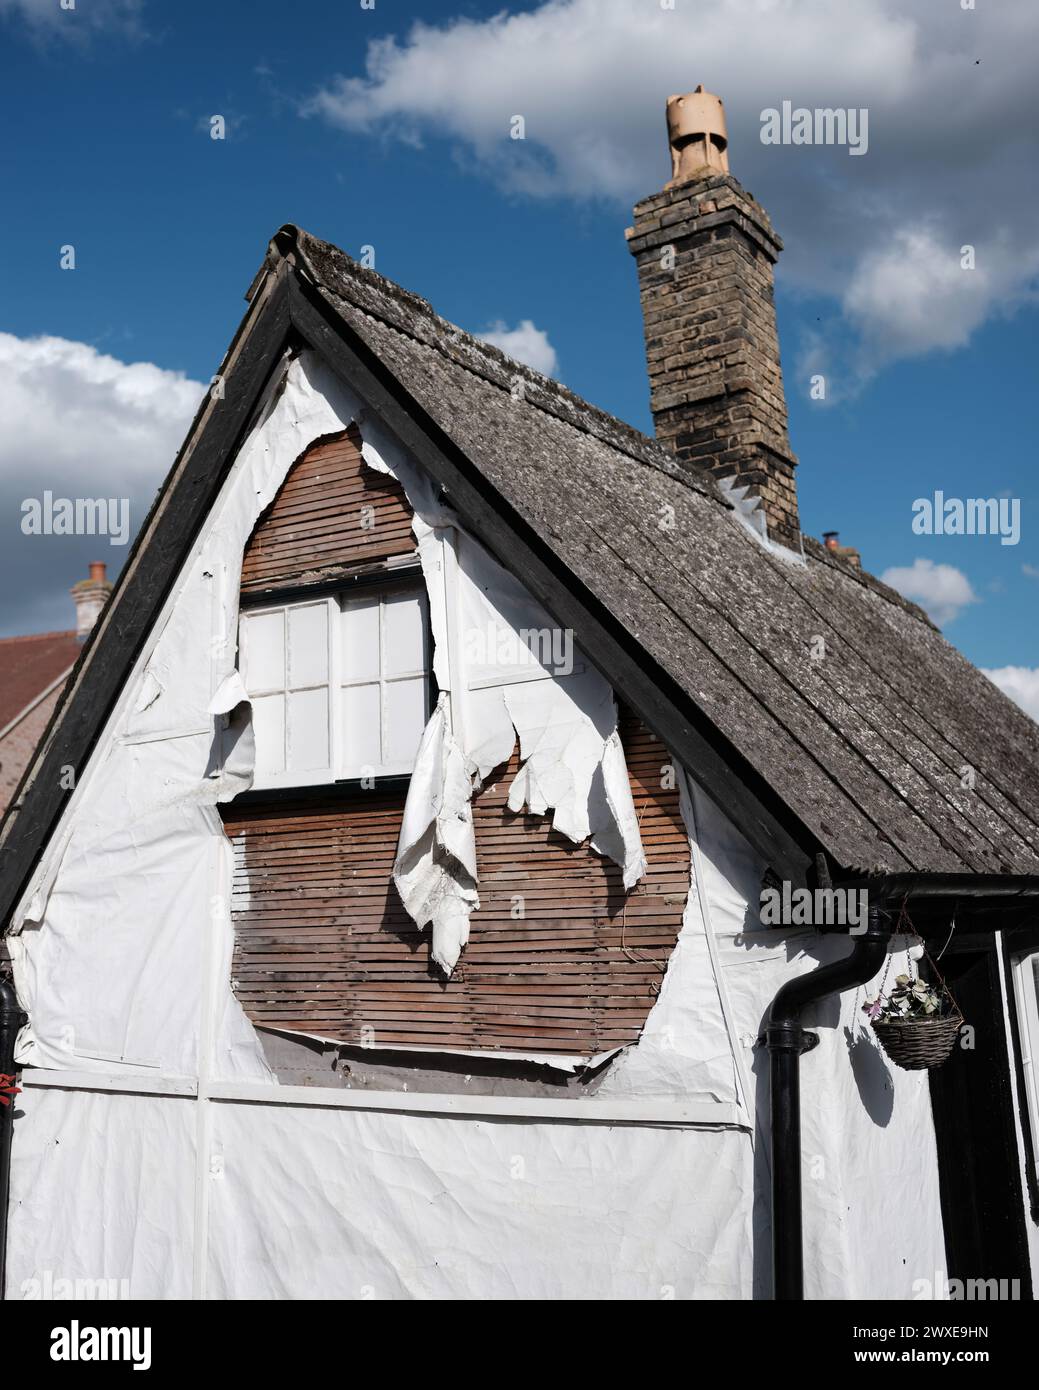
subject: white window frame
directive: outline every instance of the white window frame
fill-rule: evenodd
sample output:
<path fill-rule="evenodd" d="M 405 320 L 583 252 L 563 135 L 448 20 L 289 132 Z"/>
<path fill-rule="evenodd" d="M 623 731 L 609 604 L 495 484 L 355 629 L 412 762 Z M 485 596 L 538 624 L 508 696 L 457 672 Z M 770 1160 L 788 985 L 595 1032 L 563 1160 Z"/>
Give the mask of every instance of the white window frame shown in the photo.
<path fill-rule="evenodd" d="M 426 721 L 431 707 L 432 653 L 428 598 L 422 580 L 415 582 L 380 583 L 356 589 L 341 589 L 321 597 L 287 597 L 271 603 L 251 604 L 241 610 L 239 622 L 239 650 L 245 684 L 251 699 L 282 693 L 285 699 L 284 716 L 285 763 L 289 761 L 288 695 L 322 687 L 328 691 L 328 767 L 303 771 L 286 766 L 282 772 L 259 774 L 253 784 L 255 791 L 327 785 L 371 776 L 376 779 L 411 775 L 415 759 L 391 763 L 367 764 L 357 770 L 345 766 L 345 741 L 341 710 L 343 689 L 376 684 L 379 690 L 380 750 L 386 745 L 385 685 L 424 676 Z M 290 685 L 289 612 L 322 605 L 326 610 L 327 658 L 327 681 L 294 687 Z M 385 600 L 405 595 L 420 598 L 423 617 L 421 667 L 387 676 L 384 671 L 385 639 Z M 379 659 L 377 680 L 343 680 L 342 614 L 347 608 L 377 601 L 379 608 Z M 283 683 L 280 687 L 254 688 L 249 674 L 248 619 L 278 613 L 283 616 L 284 632 Z"/>
<path fill-rule="evenodd" d="M 430 684 L 432 671 L 428 600 L 424 586 L 420 584 L 415 586 L 381 585 L 354 593 L 337 594 L 339 618 L 350 608 L 378 601 L 379 673 L 377 679 L 346 680 L 343 669 L 341 640 L 334 644 L 337 648 L 336 705 L 340 706 L 342 690 L 376 685 L 379 692 L 380 751 L 385 750 L 387 738 L 386 685 L 424 677 L 426 721 L 430 710 Z M 385 623 L 386 601 L 401 596 L 419 596 L 422 618 L 422 640 L 421 663 L 419 667 L 389 676 L 385 674 L 386 640 Z M 346 766 L 343 748 L 343 720 L 335 717 L 334 724 L 340 741 L 334 760 L 341 780 L 354 780 L 365 775 L 365 767 L 353 769 Z M 377 777 L 410 775 L 414 767 L 414 757 L 408 760 L 391 763 L 380 762 L 372 774 Z"/>
<path fill-rule="evenodd" d="M 262 783 L 253 782 L 265 788 L 316 785 L 335 781 L 336 751 L 333 739 L 335 721 L 333 717 L 335 644 L 334 637 L 334 596 L 318 598 L 304 598 L 248 607 L 241 612 L 239 628 L 239 642 L 246 686 L 251 700 L 277 694 L 284 695 L 283 734 L 286 767 L 282 772 L 262 774 Z M 290 694 L 321 688 L 327 689 L 329 714 L 329 764 L 324 768 L 302 771 L 289 768 L 289 721 L 288 698 Z M 290 684 L 289 613 L 306 608 L 324 608 L 326 617 L 326 681 L 294 687 Z M 255 687 L 249 673 L 248 624 L 246 620 L 279 613 L 284 621 L 283 680 L 281 686 Z"/>

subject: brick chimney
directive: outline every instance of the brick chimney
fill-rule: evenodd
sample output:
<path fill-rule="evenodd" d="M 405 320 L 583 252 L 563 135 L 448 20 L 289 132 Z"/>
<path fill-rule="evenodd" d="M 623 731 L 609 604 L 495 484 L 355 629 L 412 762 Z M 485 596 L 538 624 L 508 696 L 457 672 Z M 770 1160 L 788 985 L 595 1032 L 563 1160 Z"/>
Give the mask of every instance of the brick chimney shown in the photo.
<path fill-rule="evenodd" d="M 663 190 L 634 206 L 634 225 L 625 233 L 638 268 L 655 433 L 684 464 L 732 477 L 762 501 L 770 538 L 798 550 L 800 535 L 795 476 L 796 459 L 791 451 L 773 297 L 773 268 L 783 246 L 764 211 L 728 171 L 728 142 L 721 100 L 699 86 L 694 93 L 667 99 L 667 118 L 673 177 Z"/>
<path fill-rule="evenodd" d="M 76 634 L 79 641 L 84 641 L 92 629 L 105 604 L 113 586 L 106 578 L 106 562 L 91 562 L 89 566 L 89 577 L 79 581 L 73 585 L 70 591 L 76 607 Z"/>

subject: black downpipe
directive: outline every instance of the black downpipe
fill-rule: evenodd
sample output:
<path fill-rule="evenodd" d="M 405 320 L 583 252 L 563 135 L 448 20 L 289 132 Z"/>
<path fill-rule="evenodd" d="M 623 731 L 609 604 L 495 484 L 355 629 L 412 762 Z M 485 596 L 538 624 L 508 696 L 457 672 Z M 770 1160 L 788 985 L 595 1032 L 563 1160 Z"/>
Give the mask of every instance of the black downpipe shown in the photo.
<path fill-rule="evenodd" d="M 795 1302 L 803 1299 L 803 1257 L 799 1064 L 800 1054 L 817 1046 L 818 1035 L 804 1029 L 800 1018 L 803 1007 L 833 993 L 868 982 L 878 971 L 886 955 L 892 931 L 879 907 L 869 906 L 866 932 L 856 936 L 849 956 L 791 980 L 782 986 L 772 1003 L 764 1038 L 770 1055 L 770 1098 L 771 1120 L 773 1299 Z"/>
<path fill-rule="evenodd" d="M 19 1005 L 14 987 L 9 979 L 0 978 L 0 1084 L 4 1089 L 6 1104 L 0 1103 L 0 1300 L 6 1294 L 6 1265 L 9 1186 L 15 1098 L 13 1094 L 15 1071 L 14 1053 L 17 1034 L 28 1018 Z"/>

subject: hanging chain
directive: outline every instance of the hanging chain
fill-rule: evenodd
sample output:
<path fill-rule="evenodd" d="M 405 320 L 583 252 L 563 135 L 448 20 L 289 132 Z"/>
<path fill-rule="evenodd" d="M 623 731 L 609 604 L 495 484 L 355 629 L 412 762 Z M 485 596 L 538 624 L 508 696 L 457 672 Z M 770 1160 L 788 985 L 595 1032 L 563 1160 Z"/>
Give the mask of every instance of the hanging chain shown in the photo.
<path fill-rule="evenodd" d="M 895 952 L 888 951 L 884 971 L 878 990 L 877 1001 L 884 998 Z M 908 921 L 906 906 L 908 894 L 903 899 L 894 930 L 892 934 L 897 935 L 903 934 L 909 937 L 909 932 L 902 933 L 899 930 L 904 920 Z M 906 950 L 909 978 L 913 979 L 913 964 L 908 945 Z M 915 930 L 909 921 L 910 931 L 915 935 Z"/>
<path fill-rule="evenodd" d="M 878 993 L 878 998 L 883 998 L 890 972 L 895 952 L 888 952 L 883 978 Z M 903 920 L 908 920 L 906 909 L 908 895 L 903 898 L 893 935 L 905 934 L 908 938 L 908 933 L 903 933 L 898 930 L 902 925 Z M 909 979 L 913 979 L 913 965 L 908 945 L 906 950 Z"/>

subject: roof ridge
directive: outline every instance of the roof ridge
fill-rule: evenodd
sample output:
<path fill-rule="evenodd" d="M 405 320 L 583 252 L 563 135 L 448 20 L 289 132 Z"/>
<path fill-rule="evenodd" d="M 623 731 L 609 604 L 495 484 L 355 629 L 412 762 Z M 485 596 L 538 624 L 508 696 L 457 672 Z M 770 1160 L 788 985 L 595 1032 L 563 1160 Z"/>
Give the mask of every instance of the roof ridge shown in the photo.
<path fill-rule="evenodd" d="M 503 390 L 510 391 L 512 385 L 499 379 L 502 369 L 535 389 L 523 394 L 529 404 L 627 454 L 635 461 L 656 468 L 709 496 L 719 496 L 714 477 L 682 467 L 665 446 L 628 423 L 588 401 L 562 383 L 513 358 L 500 349 L 440 315 L 428 300 L 358 262 L 342 249 L 293 224 L 285 224 L 270 243 L 276 254 L 283 258 L 294 250 L 318 285 L 338 297 L 349 298 L 355 307 L 420 343 L 436 348 L 463 367 Z M 354 297 L 341 294 L 341 289 L 351 284 L 372 290 L 372 295 Z M 383 311 L 387 299 L 404 313 L 396 319 Z M 429 330 L 429 338 L 418 331 L 416 318 Z M 327 275 L 330 266 L 339 274 Z"/>

